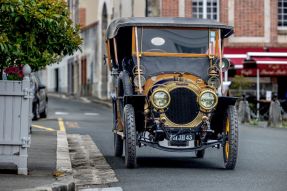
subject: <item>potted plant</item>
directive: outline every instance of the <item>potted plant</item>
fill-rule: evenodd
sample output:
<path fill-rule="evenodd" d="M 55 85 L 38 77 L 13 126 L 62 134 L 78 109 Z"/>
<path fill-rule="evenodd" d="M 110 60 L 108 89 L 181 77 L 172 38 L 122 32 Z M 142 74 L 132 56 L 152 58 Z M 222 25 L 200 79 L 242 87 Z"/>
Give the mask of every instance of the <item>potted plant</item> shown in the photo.
<path fill-rule="evenodd" d="M 5 121 L 5 123 L 0 123 L 0 129 L 5 130 L 0 132 L 10 132 L 0 136 L 0 148 L 12 148 L 10 149 L 0 149 L 0 162 L 11 162 L 11 157 L 18 167 L 18 174 L 27 174 L 27 148 L 30 142 L 29 129 L 31 122 L 31 101 L 33 97 L 32 87 L 29 77 L 30 72 L 45 68 L 47 65 L 58 62 L 61 58 L 74 52 L 80 48 L 81 40 L 79 33 L 79 27 L 75 27 L 72 21 L 70 20 L 66 2 L 59 0 L 1 0 L 0 9 L 0 25 L 1 29 L 0 38 L 0 103 L 2 103 L 0 111 L 0 121 Z"/>

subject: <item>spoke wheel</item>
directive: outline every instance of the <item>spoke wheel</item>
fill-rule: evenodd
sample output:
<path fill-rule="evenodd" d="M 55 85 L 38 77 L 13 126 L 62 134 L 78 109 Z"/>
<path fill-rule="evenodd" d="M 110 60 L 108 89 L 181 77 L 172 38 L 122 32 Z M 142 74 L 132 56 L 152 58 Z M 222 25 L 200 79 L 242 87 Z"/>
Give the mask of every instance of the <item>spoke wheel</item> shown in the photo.
<path fill-rule="evenodd" d="M 128 104 L 124 107 L 124 121 L 125 141 L 125 164 L 127 168 L 135 168 L 137 163 L 136 156 L 136 135 L 135 116 L 134 109 L 132 105 Z"/>
<path fill-rule="evenodd" d="M 238 121 L 237 114 L 236 110 L 234 106 L 229 106 L 227 113 L 227 116 L 226 116 L 224 128 L 225 140 L 223 144 L 223 153 L 224 165 L 225 169 L 234 169 L 236 165 L 238 152 Z"/>

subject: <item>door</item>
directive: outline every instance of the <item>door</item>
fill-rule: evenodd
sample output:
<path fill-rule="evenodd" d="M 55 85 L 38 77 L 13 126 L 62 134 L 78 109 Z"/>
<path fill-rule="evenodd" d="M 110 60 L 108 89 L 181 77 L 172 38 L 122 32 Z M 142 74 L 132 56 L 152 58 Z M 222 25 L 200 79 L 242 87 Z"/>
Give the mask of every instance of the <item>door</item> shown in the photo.
<path fill-rule="evenodd" d="M 57 67 L 55 70 L 55 92 L 59 92 L 59 70 Z"/>
<path fill-rule="evenodd" d="M 74 59 L 72 58 L 68 60 L 68 94 L 73 94 L 74 90 L 73 92 L 74 83 L 73 85 L 74 82 L 74 78 L 73 80 L 74 74 L 74 68 L 73 63 Z"/>
<path fill-rule="evenodd" d="M 286 83 L 287 81 L 287 77 L 283 76 L 285 77 L 278 77 L 278 97 L 279 99 L 283 99 L 287 100 L 287 87 Z"/>

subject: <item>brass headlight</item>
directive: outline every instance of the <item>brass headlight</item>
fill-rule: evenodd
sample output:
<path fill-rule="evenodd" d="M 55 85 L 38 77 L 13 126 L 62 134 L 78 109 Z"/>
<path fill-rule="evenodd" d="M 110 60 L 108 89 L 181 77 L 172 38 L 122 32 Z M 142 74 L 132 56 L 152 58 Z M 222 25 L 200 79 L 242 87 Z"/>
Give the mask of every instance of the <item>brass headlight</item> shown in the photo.
<path fill-rule="evenodd" d="M 166 90 L 162 89 L 158 89 L 154 91 L 151 96 L 151 102 L 153 106 L 157 109 L 163 109 L 167 107 L 169 105 L 170 101 L 170 95 Z"/>
<path fill-rule="evenodd" d="M 209 90 L 205 90 L 202 92 L 201 93 L 199 97 L 199 104 L 201 107 L 202 108 L 206 110 L 210 110 L 214 108 L 217 104 L 218 102 L 218 98 L 214 91 Z"/>
<path fill-rule="evenodd" d="M 212 77 L 208 80 L 208 85 L 212 87 L 219 88 L 220 84 L 220 79 L 217 77 L 214 76 Z"/>
<path fill-rule="evenodd" d="M 141 80 L 141 87 L 142 85 L 143 87 L 146 81 L 145 77 L 142 75 L 140 75 L 140 78 L 137 74 L 134 78 L 134 82 L 133 80 L 135 86 L 138 87 L 140 86 L 139 84 L 139 80 Z"/>

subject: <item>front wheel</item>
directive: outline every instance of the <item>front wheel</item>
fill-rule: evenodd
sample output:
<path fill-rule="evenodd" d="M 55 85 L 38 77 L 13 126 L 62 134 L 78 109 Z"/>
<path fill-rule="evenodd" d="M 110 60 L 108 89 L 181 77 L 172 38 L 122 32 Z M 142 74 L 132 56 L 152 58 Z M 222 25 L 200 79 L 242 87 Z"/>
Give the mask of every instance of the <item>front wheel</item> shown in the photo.
<path fill-rule="evenodd" d="M 135 114 L 133 106 L 129 104 L 127 104 L 124 108 L 124 121 L 125 141 L 125 164 L 127 168 L 135 168 L 137 164 L 136 155 L 136 133 L 135 118 Z"/>
<path fill-rule="evenodd" d="M 225 119 L 225 123 L 224 128 L 225 140 L 223 144 L 223 153 L 224 165 L 225 169 L 234 169 L 236 165 L 238 152 L 238 123 L 237 112 L 234 106 L 229 106 L 227 111 L 227 115 Z"/>

